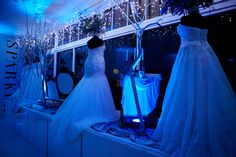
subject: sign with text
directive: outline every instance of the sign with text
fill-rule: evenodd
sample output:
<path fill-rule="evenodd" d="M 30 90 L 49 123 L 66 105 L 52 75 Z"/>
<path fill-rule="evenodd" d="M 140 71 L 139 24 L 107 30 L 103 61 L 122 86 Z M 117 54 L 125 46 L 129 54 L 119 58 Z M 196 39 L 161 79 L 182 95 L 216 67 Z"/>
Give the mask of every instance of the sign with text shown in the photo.
<path fill-rule="evenodd" d="M 10 96 L 16 91 L 17 87 L 17 78 L 16 80 L 17 72 L 17 62 L 18 58 L 19 46 L 15 40 L 7 40 L 6 43 L 6 61 L 5 70 L 5 74 L 4 95 L 5 97 L 9 97 Z"/>

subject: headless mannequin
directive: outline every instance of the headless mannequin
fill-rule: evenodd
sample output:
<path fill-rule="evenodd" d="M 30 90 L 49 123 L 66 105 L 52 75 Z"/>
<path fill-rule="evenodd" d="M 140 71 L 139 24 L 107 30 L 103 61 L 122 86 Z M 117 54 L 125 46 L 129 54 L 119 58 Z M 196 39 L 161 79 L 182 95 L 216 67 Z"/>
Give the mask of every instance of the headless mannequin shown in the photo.
<path fill-rule="evenodd" d="M 187 26 L 196 27 L 202 29 L 208 29 L 208 26 L 206 18 L 204 18 L 198 11 L 194 11 L 196 12 L 193 12 L 189 14 L 186 16 L 181 17 L 180 22 L 180 24 Z"/>

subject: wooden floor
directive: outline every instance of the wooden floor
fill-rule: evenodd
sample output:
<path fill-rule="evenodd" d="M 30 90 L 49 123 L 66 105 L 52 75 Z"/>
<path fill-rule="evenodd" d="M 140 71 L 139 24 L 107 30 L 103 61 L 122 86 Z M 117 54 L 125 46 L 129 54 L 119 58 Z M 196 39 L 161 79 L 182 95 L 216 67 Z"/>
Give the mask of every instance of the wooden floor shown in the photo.
<path fill-rule="evenodd" d="M 18 135 L 9 127 L 2 121 L 4 120 L 0 120 L 0 157 L 44 157 L 37 149 L 28 143 L 22 138 Z"/>

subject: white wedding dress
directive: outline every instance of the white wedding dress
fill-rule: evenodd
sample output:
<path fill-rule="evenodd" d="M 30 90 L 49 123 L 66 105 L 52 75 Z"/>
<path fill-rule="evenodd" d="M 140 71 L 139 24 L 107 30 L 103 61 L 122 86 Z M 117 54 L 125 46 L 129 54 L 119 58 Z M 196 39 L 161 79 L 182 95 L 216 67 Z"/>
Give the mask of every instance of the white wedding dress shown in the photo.
<path fill-rule="evenodd" d="M 162 113 L 153 137 L 156 140 L 160 142 L 160 149 L 174 157 L 236 157 L 236 97 L 222 68 L 218 59 L 207 41 L 207 30 L 186 26 L 180 24 L 177 29 L 181 39 L 181 43 L 177 57 L 175 61 L 165 95 Z"/>
<path fill-rule="evenodd" d="M 26 65 L 24 66 L 21 74 L 21 78 L 20 85 L 14 93 L 14 94 L 7 98 L 5 101 L 7 108 L 8 111 L 7 112 L 13 113 L 17 112 L 20 108 L 22 106 L 26 105 L 30 106 L 38 103 L 38 102 L 42 97 L 43 96 L 42 89 L 43 89 L 42 86 L 41 67 L 40 63 L 31 63 L 33 64 Z"/>
<path fill-rule="evenodd" d="M 88 49 L 88 56 L 85 63 L 85 72 L 84 76 L 79 83 L 73 90 L 61 106 L 53 118 L 51 125 L 55 140 L 62 141 L 71 141 L 75 140 L 82 131 L 87 128 L 96 123 L 103 122 L 117 121 L 120 117 L 120 113 L 116 109 L 113 100 L 108 81 L 105 75 L 105 63 L 104 56 L 105 46 L 101 46 L 94 49 Z"/>

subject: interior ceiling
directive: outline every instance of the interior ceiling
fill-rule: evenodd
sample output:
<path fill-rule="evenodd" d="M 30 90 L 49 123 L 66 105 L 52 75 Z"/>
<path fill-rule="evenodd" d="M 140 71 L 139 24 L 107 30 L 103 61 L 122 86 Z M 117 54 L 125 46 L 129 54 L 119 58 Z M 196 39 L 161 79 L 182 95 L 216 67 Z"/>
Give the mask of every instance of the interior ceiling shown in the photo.
<path fill-rule="evenodd" d="M 27 24 L 27 20 L 28 22 L 37 21 L 48 21 L 53 22 L 58 24 L 62 24 L 72 20 L 79 16 L 81 13 L 86 14 L 103 9 L 105 9 L 105 4 L 107 7 L 110 0 L 1 0 L 0 5 L 0 34 L 22 35 L 25 31 Z"/>

